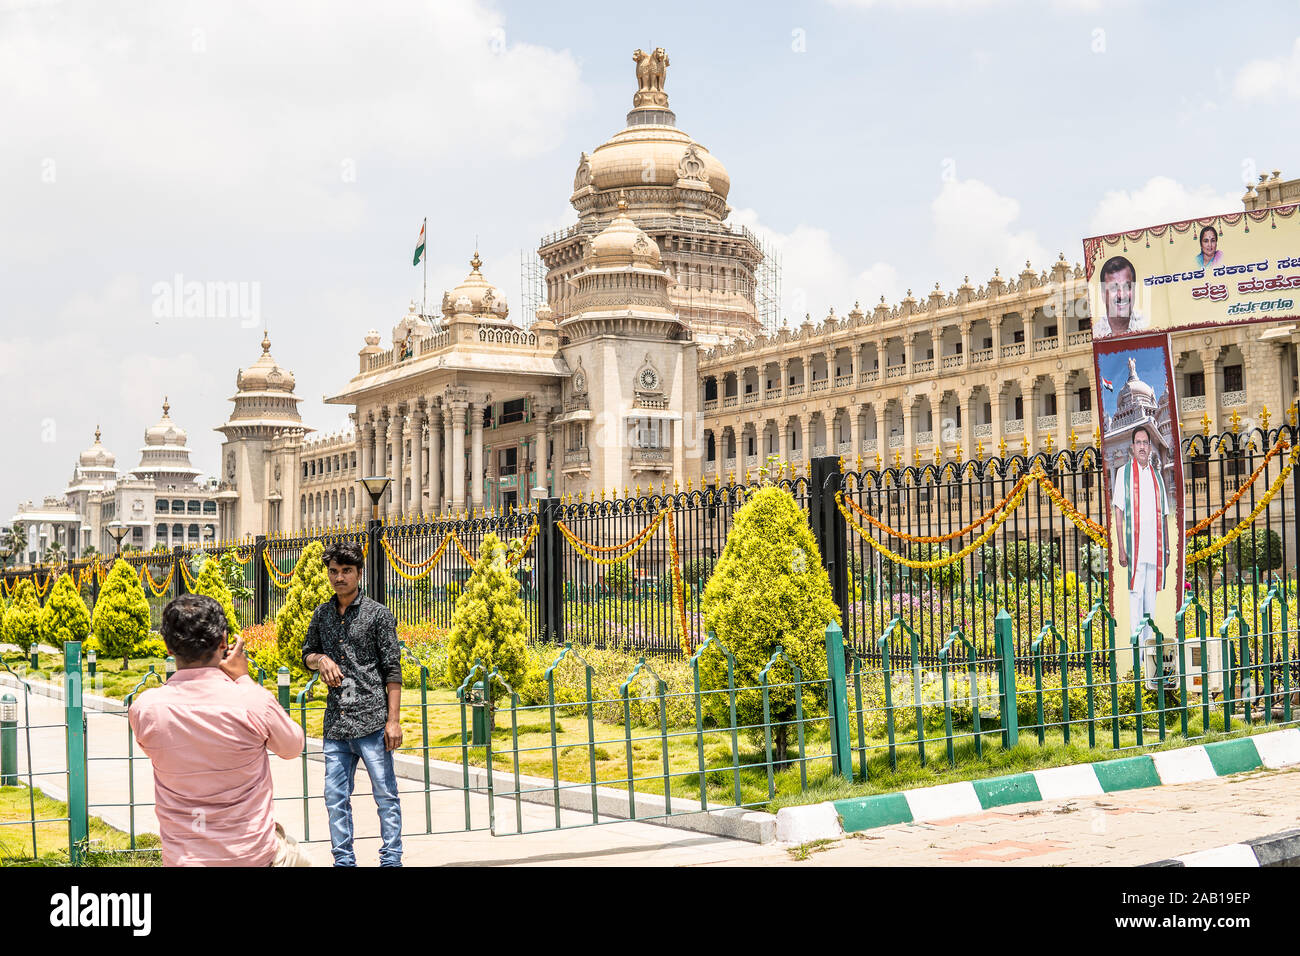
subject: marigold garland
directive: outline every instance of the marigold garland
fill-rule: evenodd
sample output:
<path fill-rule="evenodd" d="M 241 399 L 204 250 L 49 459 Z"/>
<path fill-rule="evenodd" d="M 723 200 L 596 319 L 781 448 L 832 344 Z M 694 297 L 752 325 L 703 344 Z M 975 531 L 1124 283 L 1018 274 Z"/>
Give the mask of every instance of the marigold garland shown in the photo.
<path fill-rule="evenodd" d="M 385 537 L 381 536 L 381 545 L 392 568 L 399 576 L 412 581 L 420 580 L 428 576 L 437 565 L 449 545 L 455 536 L 455 532 L 449 532 L 435 551 L 426 561 L 417 565 L 407 562 L 399 556 L 394 553 Z M 400 564 L 415 571 L 417 573 L 407 573 Z"/>
<path fill-rule="evenodd" d="M 1293 448 L 1289 453 L 1288 462 L 1282 469 L 1277 477 L 1249 515 L 1225 535 L 1187 557 L 1188 565 L 1198 563 L 1218 552 L 1238 538 L 1257 518 L 1282 488 L 1287 478 L 1298 460 L 1298 449 Z"/>
<path fill-rule="evenodd" d="M 891 561 L 914 569 L 929 570 L 947 566 L 965 558 L 987 542 L 1002 524 L 1006 522 L 1023 501 L 1028 489 L 1027 485 L 1022 487 L 1006 508 L 981 535 L 964 548 L 943 558 L 923 560 L 913 560 L 898 554 L 878 542 L 868 531 L 855 521 L 852 515 L 843 503 L 844 497 L 842 492 L 836 492 L 836 503 L 841 513 L 849 524 L 872 548 Z"/>
<path fill-rule="evenodd" d="M 1259 465 L 1226 503 L 1218 511 L 1199 522 L 1185 533 L 1190 538 L 1207 529 L 1216 521 L 1223 517 L 1231 508 L 1237 504 L 1246 491 L 1260 476 L 1271 459 L 1288 447 L 1285 439 L 1279 439 L 1267 453 Z"/>
<path fill-rule="evenodd" d="M 270 579 L 272 584 L 279 590 L 284 590 L 288 588 L 292 581 L 292 572 L 283 575 L 273 563 L 267 550 L 263 550 L 263 558 L 264 564 L 271 576 Z"/>
<path fill-rule="evenodd" d="M 141 582 L 146 584 L 155 597 L 162 598 L 171 585 L 175 571 L 174 562 L 161 585 L 156 584 L 148 567 L 147 563 L 142 562 L 138 569 Z"/>
<path fill-rule="evenodd" d="M 998 513 L 1021 489 L 1028 479 L 1028 475 L 1022 475 L 1004 497 L 983 514 L 962 529 L 947 534 L 931 536 L 913 535 L 893 529 L 877 519 L 850 498 L 845 499 L 851 509 L 873 526 L 887 535 L 915 543 L 941 543 L 964 536 L 984 524 Z"/>
<path fill-rule="evenodd" d="M 556 522 L 556 526 L 576 552 L 587 561 L 603 566 L 609 566 L 627 561 L 640 551 L 660 525 L 666 523 L 668 534 L 675 603 L 681 635 L 680 640 L 681 647 L 689 653 L 692 643 L 687 627 L 680 557 L 676 541 L 675 526 L 671 508 L 665 505 L 643 530 L 627 541 L 617 545 L 605 546 L 596 545 L 578 538 L 563 522 Z M 627 553 L 616 557 L 604 558 L 598 554 L 608 554 L 627 549 Z"/>

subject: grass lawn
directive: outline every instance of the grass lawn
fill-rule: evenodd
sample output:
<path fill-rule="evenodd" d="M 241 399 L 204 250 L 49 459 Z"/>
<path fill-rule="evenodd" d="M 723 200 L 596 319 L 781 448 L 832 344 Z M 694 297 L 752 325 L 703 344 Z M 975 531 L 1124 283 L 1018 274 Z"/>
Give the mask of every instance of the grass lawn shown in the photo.
<path fill-rule="evenodd" d="M 31 795 L 25 786 L 0 787 L 0 866 L 61 866 L 69 864 L 68 843 L 67 805 L 36 792 L 35 797 L 35 854 L 33 844 Z M 97 817 L 91 817 L 89 823 L 89 844 L 83 862 L 89 866 L 161 866 L 158 838 L 152 834 L 138 834 L 136 838 L 137 852 L 130 851 L 129 835 L 106 824 Z"/>

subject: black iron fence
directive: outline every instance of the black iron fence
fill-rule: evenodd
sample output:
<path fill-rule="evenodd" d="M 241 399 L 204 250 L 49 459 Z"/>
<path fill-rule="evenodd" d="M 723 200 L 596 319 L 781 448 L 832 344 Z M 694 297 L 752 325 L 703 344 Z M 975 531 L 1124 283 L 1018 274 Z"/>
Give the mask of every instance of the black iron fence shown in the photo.
<path fill-rule="evenodd" d="M 918 664 L 935 667 L 954 629 L 986 656 L 993 652 L 993 620 L 1001 607 L 1012 615 L 1017 658 L 1029 659 L 1032 644 L 1050 623 L 1069 647 L 1078 651 L 1088 611 L 1107 594 L 1108 556 L 1086 528 L 1106 524 L 1101 455 L 1091 447 L 1045 454 L 880 470 L 842 471 L 837 458 L 816 459 L 807 474 L 778 479 L 809 516 L 841 615 L 846 642 L 867 660 L 879 662 L 880 639 L 897 617 L 918 637 Z M 703 641 L 702 595 L 745 497 L 755 487 L 728 483 L 686 491 L 592 500 L 546 499 L 530 510 L 460 519 L 446 518 L 263 537 L 233 547 L 248 590 L 235 601 L 240 623 L 264 622 L 280 611 L 297 561 L 309 544 L 343 538 L 360 543 L 368 555 L 367 588 L 391 608 L 400 623 L 446 628 L 484 536 L 490 532 L 522 549 L 513 562 L 533 639 L 629 649 L 675 656 Z M 1184 569 L 1185 591 L 1205 607 L 1212 634 L 1230 614 L 1259 606 L 1273 583 L 1294 612 L 1296 555 L 1300 553 L 1300 469 L 1286 475 L 1297 428 L 1290 426 L 1191 438 L 1183 444 L 1184 523 L 1195 551 L 1247 524 L 1226 548 Z M 165 601 L 192 588 L 198 548 L 176 548 L 171 551 L 123 556 L 142 576 L 156 626 Z M 92 558 L 52 568 L 6 569 L 0 579 L 7 594 L 21 576 L 35 579 L 43 603 L 57 573 L 73 573 L 92 608 L 103 577 Z M 680 605 L 673 587 L 675 563 L 682 583 Z M 1002 505 L 1023 494 L 1001 521 Z M 1024 483 L 1031 472 L 1046 479 Z"/>

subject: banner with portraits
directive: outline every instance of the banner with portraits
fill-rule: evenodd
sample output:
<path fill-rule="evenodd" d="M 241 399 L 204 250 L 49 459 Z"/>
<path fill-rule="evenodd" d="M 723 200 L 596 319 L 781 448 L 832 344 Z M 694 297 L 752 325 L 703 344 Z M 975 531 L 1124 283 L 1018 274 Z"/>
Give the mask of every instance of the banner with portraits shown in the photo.
<path fill-rule="evenodd" d="M 1101 452 L 1109 536 L 1109 596 L 1121 661 L 1132 667 L 1131 640 L 1137 635 L 1146 685 L 1151 690 L 1161 678 L 1174 687 L 1178 681 L 1171 647 L 1159 654 L 1151 622 L 1168 641 L 1175 635 L 1175 617 L 1185 591 L 1182 439 L 1169 331 L 1300 318 L 1300 206 L 1291 205 L 1177 222 L 1083 240 L 1092 326 L 1094 369 L 1101 423 Z"/>

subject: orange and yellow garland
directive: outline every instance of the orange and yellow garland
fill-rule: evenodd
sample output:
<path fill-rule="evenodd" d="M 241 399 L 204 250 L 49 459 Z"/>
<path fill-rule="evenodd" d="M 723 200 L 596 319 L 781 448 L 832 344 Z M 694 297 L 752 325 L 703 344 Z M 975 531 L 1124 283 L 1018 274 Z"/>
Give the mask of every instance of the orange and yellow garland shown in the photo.
<path fill-rule="evenodd" d="M 643 530 L 627 541 L 616 545 L 604 546 L 596 545 L 578 538 L 562 521 L 556 523 L 556 527 L 580 556 L 593 563 L 604 566 L 609 566 L 627 561 L 642 549 L 661 524 L 667 524 L 675 605 L 681 634 L 679 643 L 686 654 L 693 652 L 693 646 L 687 626 L 680 559 L 676 538 L 674 518 L 671 508 L 665 506 Z M 610 554 L 626 551 L 617 557 L 603 558 L 599 554 Z"/>

